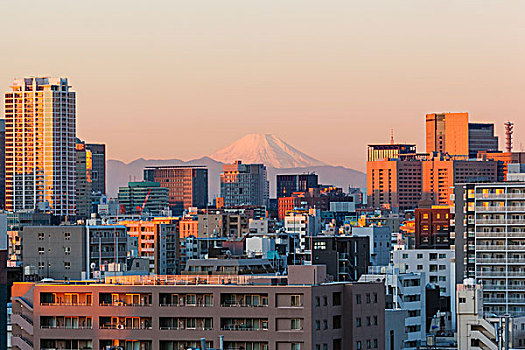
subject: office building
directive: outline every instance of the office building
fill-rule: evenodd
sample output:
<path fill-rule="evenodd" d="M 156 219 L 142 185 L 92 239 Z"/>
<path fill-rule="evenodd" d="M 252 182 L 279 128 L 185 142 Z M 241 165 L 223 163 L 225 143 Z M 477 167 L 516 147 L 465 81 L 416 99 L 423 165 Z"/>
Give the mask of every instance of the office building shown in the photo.
<path fill-rule="evenodd" d="M 307 174 L 297 174 L 277 175 L 276 179 L 277 193 L 277 198 L 284 197 L 289 197 L 292 193 L 297 192 L 305 192 L 312 188 L 319 188 L 318 175 L 314 173 L 309 173 Z"/>
<path fill-rule="evenodd" d="M 367 227 L 352 227 L 351 235 L 355 237 L 366 237 L 369 239 L 370 255 L 370 261 L 372 265 L 379 266 L 385 266 L 389 264 L 390 260 L 392 230 L 387 226 L 369 226 Z"/>
<path fill-rule="evenodd" d="M 498 177 L 498 162 L 490 160 L 469 160 L 465 157 L 456 157 L 438 153 L 430 155 L 420 155 L 406 158 L 367 162 L 367 184 L 368 204 L 375 208 L 386 207 L 396 211 L 415 209 L 421 200 L 437 205 L 454 205 L 451 199 L 452 189 L 455 183 L 469 182 L 496 181 Z"/>
<path fill-rule="evenodd" d="M 426 152 L 431 153 L 435 152 L 442 153 L 447 153 L 451 155 L 469 155 L 469 117 L 468 113 L 443 113 L 439 114 L 426 114 Z"/>
<path fill-rule="evenodd" d="M 86 219 L 90 217 L 92 209 L 92 157 L 91 152 L 86 147 L 85 143 L 77 139 L 75 155 L 76 171 L 76 214 L 78 218 Z"/>
<path fill-rule="evenodd" d="M 75 216 L 76 199 L 75 178 L 76 110 L 75 93 L 71 89 L 66 78 L 33 77 L 14 80 L 11 91 L 5 92 L 6 144 L 6 207 L 7 211 L 32 210 L 38 208 L 49 210 L 55 215 L 64 216 Z"/>
<path fill-rule="evenodd" d="M 191 207 L 204 208 L 208 205 L 208 169 L 201 166 L 158 166 L 154 167 L 147 167 L 144 171 L 144 180 L 158 182 L 161 186 L 169 189 L 169 205 L 174 215 L 181 215 L 183 211 Z"/>
<path fill-rule="evenodd" d="M 451 244 L 450 238 L 451 220 L 450 207 L 437 207 L 435 206 L 431 208 L 419 208 L 415 210 L 415 249 L 449 249 Z"/>
<path fill-rule="evenodd" d="M 91 152 L 91 163 L 92 167 L 91 170 L 92 188 L 93 192 L 101 194 L 106 195 L 106 144 L 97 144 L 87 143 L 85 148 Z"/>
<path fill-rule="evenodd" d="M 469 123 L 468 127 L 468 131 L 469 153 L 470 158 L 476 158 L 479 152 L 497 152 L 499 148 L 498 137 L 494 135 L 494 124 L 490 123 Z"/>
<path fill-rule="evenodd" d="M 221 198 L 223 199 L 225 207 L 230 207 L 246 205 L 259 206 L 267 206 L 269 197 L 269 183 L 267 179 L 267 174 L 266 167 L 262 164 L 243 164 L 240 160 L 232 164 L 224 164 L 222 172 L 220 176 L 220 186 Z"/>
<path fill-rule="evenodd" d="M 151 216 L 160 216 L 168 207 L 169 190 L 163 187 L 157 182 L 141 181 L 143 182 L 129 182 L 127 187 L 119 187 L 118 197 L 120 206 L 120 213 L 129 215 L 138 214 L 147 214 Z"/>
<path fill-rule="evenodd" d="M 59 283 L 18 283 L 14 285 L 13 313 L 22 315 L 13 319 L 13 345 L 21 350 L 52 348 L 90 348 L 95 350 L 118 347 L 125 349 L 162 350 L 200 348 L 200 339 L 205 338 L 207 347 L 219 348 L 219 337 L 222 336 L 224 349 L 292 349 L 296 350 L 347 349 L 384 349 L 384 286 L 379 283 L 325 283 L 322 268 L 300 266 L 287 277 L 223 276 L 151 276 L 119 278 L 106 278 L 106 283 L 65 284 Z M 231 281 L 230 286 L 220 282 L 226 278 Z"/>
<path fill-rule="evenodd" d="M 507 313 L 513 316 L 525 316 L 525 285 L 522 278 L 525 274 L 525 220 L 525 183 L 515 182 L 503 182 L 501 183 L 484 183 L 464 184 L 456 186 L 455 201 L 455 238 L 457 279 L 459 284 L 466 278 L 474 278 L 483 288 L 483 310 L 488 313 L 503 314 Z"/>

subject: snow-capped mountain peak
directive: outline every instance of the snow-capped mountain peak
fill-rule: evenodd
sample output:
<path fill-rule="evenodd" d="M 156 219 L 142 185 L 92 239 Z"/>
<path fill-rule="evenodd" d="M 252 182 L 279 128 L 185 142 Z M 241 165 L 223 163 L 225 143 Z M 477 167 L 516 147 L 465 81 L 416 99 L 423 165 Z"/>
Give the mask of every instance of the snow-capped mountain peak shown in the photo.
<path fill-rule="evenodd" d="M 230 145 L 213 153 L 210 158 L 223 163 L 232 163 L 238 160 L 248 163 L 261 163 L 276 168 L 289 168 L 326 165 L 324 163 L 303 153 L 295 148 L 289 145 L 281 139 L 274 135 L 268 134 L 248 134 Z"/>

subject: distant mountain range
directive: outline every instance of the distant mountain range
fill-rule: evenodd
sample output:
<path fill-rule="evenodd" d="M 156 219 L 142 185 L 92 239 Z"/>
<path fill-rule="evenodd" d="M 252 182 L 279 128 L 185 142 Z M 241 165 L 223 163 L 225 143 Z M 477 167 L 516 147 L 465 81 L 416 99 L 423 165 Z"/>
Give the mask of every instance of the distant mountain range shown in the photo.
<path fill-rule="evenodd" d="M 143 169 L 148 166 L 169 165 L 202 165 L 208 167 L 209 179 L 209 196 L 210 200 L 219 195 L 220 191 L 220 175 L 223 163 L 232 163 L 238 159 L 246 163 L 262 163 L 267 166 L 268 176 L 270 183 L 270 195 L 275 197 L 275 180 L 277 174 L 288 174 L 314 172 L 319 175 L 319 181 L 323 184 L 331 184 L 341 187 L 346 190 L 349 185 L 356 187 L 366 187 L 366 175 L 362 172 L 345 167 L 328 165 L 295 149 L 274 135 L 264 134 L 251 134 L 245 136 L 232 144 L 216 152 L 209 156 L 189 161 L 184 161 L 177 159 L 158 160 L 154 159 L 138 159 L 129 163 L 125 163 L 119 160 L 107 160 L 107 178 L 108 193 L 109 197 L 117 197 L 118 187 L 127 185 L 128 181 L 141 181 L 143 177 Z"/>

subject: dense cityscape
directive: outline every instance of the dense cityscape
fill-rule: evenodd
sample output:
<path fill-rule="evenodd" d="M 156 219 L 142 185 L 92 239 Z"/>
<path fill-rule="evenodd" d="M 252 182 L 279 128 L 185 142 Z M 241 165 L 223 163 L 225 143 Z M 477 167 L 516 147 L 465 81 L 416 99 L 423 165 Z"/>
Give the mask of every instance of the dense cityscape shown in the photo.
<path fill-rule="evenodd" d="M 1 120 L 1 236 L 0 255 L 1 349 L 123 349 L 127 350 L 174 349 L 276 350 L 405 349 L 525 349 L 525 152 L 513 151 L 513 122 L 505 122 L 504 149 L 500 149 L 494 123 L 471 122 L 469 113 L 442 112 L 423 115 L 427 148 L 420 152 L 414 143 L 396 143 L 393 132 L 388 142 L 367 145 L 366 185 L 358 186 L 354 177 L 327 184 L 328 173 L 318 166 L 323 164 L 272 135 L 249 135 L 213 155 L 220 166 L 220 175 L 204 164 L 148 164 L 141 169 L 143 176 L 118 185 L 118 194 L 109 194 L 106 146 L 77 138 L 76 94 L 67 77 L 40 77 L 16 78 L 5 94 L 5 119 Z M 269 166 L 276 175 L 270 179 Z"/>

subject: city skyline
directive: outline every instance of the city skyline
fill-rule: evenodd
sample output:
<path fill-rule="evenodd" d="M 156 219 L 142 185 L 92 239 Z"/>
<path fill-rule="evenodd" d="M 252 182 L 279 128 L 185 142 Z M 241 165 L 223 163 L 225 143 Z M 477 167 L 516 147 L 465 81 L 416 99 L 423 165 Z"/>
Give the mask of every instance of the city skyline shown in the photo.
<path fill-rule="evenodd" d="M 141 2 L 76 4 L 53 1 L 53 5 L 33 3 L 34 11 L 27 11 L 18 3 L 3 4 L 0 9 L 6 16 L 0 27 L 11 35 L 1 38 L 5 51 L 0 60 L 0 92 L 8 91 L 12 79 L 33 76 L 66 76 L 78 95 L 78 136 L 83 140 L 107 144 L 108 158 L 128 162 L 138 158 L 179 159 L 188 160 L 208 155 L 249 133 L 272 133 L 322 162 L 364 170 L 366 144 L 389 142 L 391 128 L 397 142 L 417 143 L 419 151 L 424 149 L 424 116 L 429 113 L 467 112 L 478 122 L 494 122 L 501 146 L 504 138 L 503 123 L 508 120 L 515 121 L 515 150 L 521 150 L 525 132 L 520 128 L 521 106 L 520 86 L 525 73 L 520 64 L 525 56 L 523 45 L 517 45 L 525 33 L 519 14 L 525 9 L 525 4 L 515 1 L 498 4 L 490 3 L 432 4 L 410 1 L 399 4 L 385 0 L 373 3 L 333 1 L 321 4 L 311 1 L 260 4 L 231 1 L 221 4 L 210 2 L 206 5 L 159 1 L 155 7 Z M 24 31 L 11 30 L 24 22 Z M 439 24 L 432 25 L 428 19 L 439 18 Z M 46 20 L 59 15 L 60 21 Z M 104 8 L 103 16 L 97 9 Z"/>

